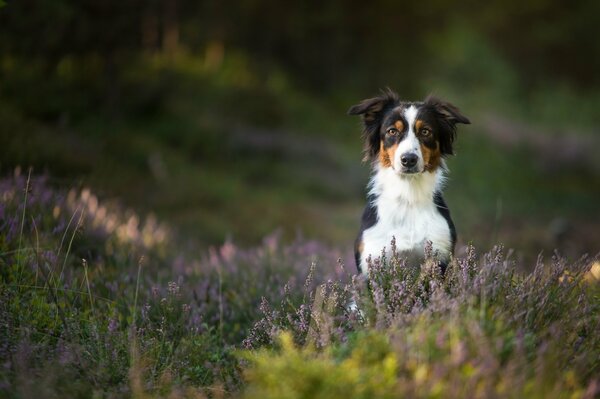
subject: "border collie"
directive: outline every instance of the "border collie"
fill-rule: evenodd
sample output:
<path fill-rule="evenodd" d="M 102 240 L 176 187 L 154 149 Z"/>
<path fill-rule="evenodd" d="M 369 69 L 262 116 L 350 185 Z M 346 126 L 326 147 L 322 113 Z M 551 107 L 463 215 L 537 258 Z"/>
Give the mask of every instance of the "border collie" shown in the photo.
<path fill-rule="evenodd" d="M 398 254 L 411 262 L 421 262 L 424 258 L 425 245 L 429 242 L 443 272 L 453 253 L 456 241 L 456 230 L 441 192 L 444 182 L 446 169 L 445 158 L 453 153 L 452 146 L 456 136 L 456 123 L 470 124 L 469 120 L 452 104 L 430 97 L 421 102 L 402 102 L 396 93 L 388 89 L 378 97 L 367 99 L 349 109 L 349 115 L 361 115 L 363 124 L 363 134 L 365 142 L 365 161 L 372 161 L 373 171 L 368 187 L 368 202 L 363 212 L 361 226 L 355 245 L 355 257 L 358 271 L 366 274 L 369 262 L 379 257 L 385 251 L 389 254 L 393 238 Z"/>

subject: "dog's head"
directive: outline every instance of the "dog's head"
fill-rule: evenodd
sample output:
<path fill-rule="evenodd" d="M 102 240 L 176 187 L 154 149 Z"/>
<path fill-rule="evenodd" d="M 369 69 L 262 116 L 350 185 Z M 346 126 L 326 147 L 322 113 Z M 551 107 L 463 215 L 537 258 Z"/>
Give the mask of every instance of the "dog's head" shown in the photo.
<path fill-rule="evenodd" d="M 457 107 L 433 97 L 429 97 L 423 102 L 402 102 L 394 91 L 386 90 L 378 97 L 367 99 L 349 109 L 348 114 L 353 115 L 361 115 L 364 127 L 363 131 L 365 142 L 365 160 L 374 160 L 378 159 L 382 167 L 391 167 L 399 174 L 410 174 L 435 171 L 441 164 L 441 159 L 453 153 L 453 145 L 456 135 L 456 123 L 470 124 L 469 120 L 461 114 Z"/>

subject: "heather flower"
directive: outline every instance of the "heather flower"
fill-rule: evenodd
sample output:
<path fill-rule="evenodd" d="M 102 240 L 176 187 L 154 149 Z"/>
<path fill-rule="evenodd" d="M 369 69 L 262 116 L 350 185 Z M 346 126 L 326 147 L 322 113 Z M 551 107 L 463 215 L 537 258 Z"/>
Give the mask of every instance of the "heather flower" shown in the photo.
<path fill-rule="evenodd" d="M 155 217 L 139 215 L 98 199 L 91 190 L 60 191 L 49 188 L 43 178 L 31 177 L 31 193 L 24 208 L 25 175 L 0 180 L 0 267 L 0 388 L 13 393 L 16 379 L 40 375 L 58 393 L 58 380 L 81 383 L 103 393 L 108 386 L 117 397 L 129 394 L 132 373 L 139 377 L 140 385 L 159 393 L 166 385 L 178 387 L 212 387 L 220 383 L 231 393 L 241 385 L 241 368 L 254 367 L 251 362 L 242 363 L 233 355 L 238 348 L 252 349 L 254 355 L 264 356 L 270 378 L 294 379 L 288 390 L 303 386 L 318 389 L 342 381 L 357 389 L 367 388 L 390 397 L 528 397 L 550 392 L 595 393 L 599 340 L 597 286 L 589 275 L 599 260 L 586 258 L 571 262 L 556 254 L 550 259 L 540 258 L 530 274 L 500 246 L 479 255 L 471 245 L 450 264 L 442 277 L 429 244 L 424 245 L 427 258 L 422 265 L 410 265 L 398 254 L 394 240 L 386 257 L 368 261 L 368 277 L 347 272 L 344 265 L 347 253 L 299 238 L 288 245 L 275 233 L 256 248 L 241 248 L 230 241 L 199 255 L 195 245 L 174 239 L 176 233 L 162 226 Z M 26 213 L 22 251 L 17 251 L 22 211 Z M 289 335 L 287 350 L 280 353 L 281 333 Z M 261 381 L 251 380 L 249 390 L 258 388 Z M 81 267 L 81 258 L 87 259 L 87 267 Z M 137 262 L 144 255 L 143 269 Z M 380 383 L 383 374 L 387 384 Z"/>
<path fill-rule="evenodd" d="M 108 323 L 108 331 L 110 334 L 114 334 L 117 330 L 119 327 L 119 321 L 116 317 L 112 317 Z"/>

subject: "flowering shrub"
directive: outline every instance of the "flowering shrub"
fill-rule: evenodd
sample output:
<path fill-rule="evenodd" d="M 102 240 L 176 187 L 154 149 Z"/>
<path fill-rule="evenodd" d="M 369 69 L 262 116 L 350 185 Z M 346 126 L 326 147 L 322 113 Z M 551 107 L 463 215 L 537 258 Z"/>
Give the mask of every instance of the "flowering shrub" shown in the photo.
<path fill-rule="evenodd" d="M 171 231 L 151 218 L 141 218 L 115 204 L 104 205 L 88 189 L 64 191 L 53 187 L 47 177 L 25 176 L 17 172 L 14 176 L 0 180 L 0 362 L 0 392 L 27 392 L 32 395 L 58 391 L 75 379 L 74 390 L 81 389 L 83 396 L 90 396 L 94 391 L 128 392 L 141 381 L 140 389 L 152 392 L 163 386 L 167 374 L 173 386 L 192 385 L 205 387 L 220 384 L 226 392 L 238 388 L 239 380 L 238 362 L 232 354 L 246 336 L 253 323 L 260 318 L 259 306 L 262 297 L 277 303 L 288 294 L 301 292 L 310 261 L 321 260 L 326 264 L 334 264 L 340 254 L 314 242 L 298 241 L 282 247 L 277 234 L 266 238 L 263 245 L 246 251 L 228 242 L 199 257 Z M 327 270 L 324 266 L 317 271 L 311 289 L 327 275 L 337 279 L 336 269 Z M 26 376 L 31 373 L 53 381 L 43 385 Z"/>
<path fill-rule="evenodd" d="M 282 315 L 263 304 L 266 316 L 256 324 L 253 336 L 268 335 L 276 350 L 247 351 L 246 356 L 251 365 L 246 375 L 249 383 L 247 397 L 311 398 L 416 397 L 473 398 L 506 397 L 592 397 L 600 393 L 598 377 L 600 337 L 594 333 L 600 326 L 599 286 L 587 284 L 591 262 L 587 257 L 575 262 L 568 262 L 556 255 L 547 264 L 540 258 L 531 274 L 520 273 L 501 247 L 496 247 L 479 260 L 471 246 L 466 257 L 452 262 L 443 277 L 432 260 L 427 260 L 420 271 L 414 271 L 395 254 L 391 258 L 373 262 L 370 266 L 369 287 L 364 283 L 337 287 L 339 296 L 351 292 L 359 309 L 349 309 L 345 301 L 333 301 L 334 307 L 311 307 L 302 318 L 329 321 L 314 329 L 287 322 L 297 314 Z M 393 373 L 392 383 L 382 377 Z M 379 378 L 362 378 L 374 372 Z M 336 296 L 325 289 L 327 298 Z"/>
<path fill-rule="evenodd" d="M 531 273 L 525 273 L 500 246 L 479 257 L 471 246 L 466 257 L 453 260 L 443 276 L 432 258 L 420 266 L 408 265 L 392 249 L 392 256 L 372 261 L 368 280 L 345 269 L 343 253 L 303 239 L 283 246 L 275 233 L 254 249 L 242 249 L 229 242 L 202 255 L 170 229 L 150 217 L 142 218 L 116 204 L 104 203 L 86 189 L 66 191 L 53 187 L 49 178 L 16 175 L 0 180 L 0 397 L 59 396 L 163 396 L 328 397 L 592 397 L 600 391 L 598 379 L 600 353 L 597 260 L 585 258 L 572 262 L 555 255 L 550 261 L 540 258 Z"/>

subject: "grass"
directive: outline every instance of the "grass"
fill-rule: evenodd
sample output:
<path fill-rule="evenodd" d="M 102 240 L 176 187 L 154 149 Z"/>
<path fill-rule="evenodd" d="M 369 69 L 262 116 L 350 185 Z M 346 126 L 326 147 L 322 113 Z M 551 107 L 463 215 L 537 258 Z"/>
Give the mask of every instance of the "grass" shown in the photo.
<path fill-rule="evenodd" d="M 557 254 L 550 259 L 539 258 L 528 273 L 515 257 L 500 247 L 479 255 L 471 246 L 451 264 L 443 277 L 431 259 L 417 269 L 395 256 L 372 263 L 370 283 L 339 261 L 345 254 L 315 241 L 298 240 L 284 245 L 276 234 L 268 237 L 256 248 L 243 249 L 230 242 L 203 252 L 172 228 L 100 200 L 90 190 L 53 188 L 46 177 L 16 175 L 0 180 L 0 392 L 3 397 L 53 396 L 309 398 L 424 397 L 490 397 L 591 398 L 600 393 L 600 342 L 597 334 L 600 309 L 598 258 L 566 259 Z"/>

